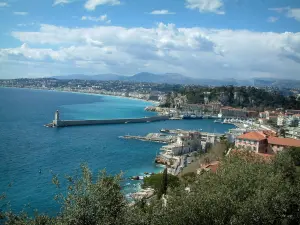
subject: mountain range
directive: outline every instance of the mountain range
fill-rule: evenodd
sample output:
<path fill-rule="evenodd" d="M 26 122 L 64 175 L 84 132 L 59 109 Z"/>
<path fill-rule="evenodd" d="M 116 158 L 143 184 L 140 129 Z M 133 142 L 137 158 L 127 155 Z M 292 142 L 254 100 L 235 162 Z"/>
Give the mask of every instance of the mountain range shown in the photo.
<path fill-rule="evenodd" d="M 227 78 L 222 80 L 220 79 L 212 79 L 194 78 L 185 76 L 180 74 L 174 73 L 157 74 L 145 72 L 141 72 L 132 76 L 119 75 L 113 74 L 106 74 L 92 75 L 76 74 L 61 76 L 57 76 L 51 77 L 56 79 L 67 80 L 77 79 L 82 80 L 90 80 L 107 81 L 111 80 L 113 81 L 118 80 L 122 81 L 139 82 L 161 83 L 174 84 L 178 84 L 189 85 L 191 84 L 209 86 L 221 86 L 225 85 L 242 86 L 270 87 L 285 88 L 300 88 L 300 80 L 293 80 L 270 78 L 256 78 L 242 79 Z"/>

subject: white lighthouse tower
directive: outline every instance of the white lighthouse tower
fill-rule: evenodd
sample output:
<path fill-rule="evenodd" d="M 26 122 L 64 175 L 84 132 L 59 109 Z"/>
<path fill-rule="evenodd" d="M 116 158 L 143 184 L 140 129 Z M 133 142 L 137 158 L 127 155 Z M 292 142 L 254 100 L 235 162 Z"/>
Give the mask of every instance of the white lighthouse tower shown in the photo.
<path fill-rule="evenodd" d="M 59 127 L 60 119 L 60 115 L 58 109 L 55 113 L 55 117 L 53 121 L 53 124 L 55 127 Z"/>

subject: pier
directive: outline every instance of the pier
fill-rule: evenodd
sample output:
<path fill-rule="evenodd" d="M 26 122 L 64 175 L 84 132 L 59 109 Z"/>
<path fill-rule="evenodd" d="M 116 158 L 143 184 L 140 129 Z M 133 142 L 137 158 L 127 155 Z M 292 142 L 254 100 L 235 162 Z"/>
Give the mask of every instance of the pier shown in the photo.
<path fill-rule="evenodd" d="M 128 135 L 122 136 L 119 138 L 129 139 L 133 139 L 137 140 L 146 141 L 154 142 L 167 144 L 171 143 L 176 140 L 176 136 L 164 135 L 160 133 L 149 133 L 148 135 L 144 136 L 138 136 Z"/>
<path fill-rule="evenodd" d="M 158 116 L 139 118 L 116 119 L 98 120 L 62 120 L 61 121 L 60 116 L 58 109 L 55 113 L 55 117 L 53 121 L 51 123 L 44 125 L 47 127 L 62 127 L 77 126 L 96 125 L 100 125 L 119 124 L 138 123 L 143 123 L 160 121 L 169 120 L 169 116 Z"/>

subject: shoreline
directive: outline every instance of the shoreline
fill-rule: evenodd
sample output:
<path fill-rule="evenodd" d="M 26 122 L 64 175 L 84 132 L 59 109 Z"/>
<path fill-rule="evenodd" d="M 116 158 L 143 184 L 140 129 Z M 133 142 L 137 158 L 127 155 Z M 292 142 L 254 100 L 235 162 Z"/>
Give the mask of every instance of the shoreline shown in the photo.
<path fill-rule="evenodd" d="M 111 97 L 127 99 L 133 100 L 146 102 L 156 106 L 159 105 L 159 102 L 157 101 L 141 99 L 132 97 L 128 97 L 117 95 L 112 95 L 99 93 L 95 93 L 83 91 L 71 91 L 56 89 L 39 88 L 25 87 L 14 87 L 0 86 L 0 88 L 8 88 L 23 89 L 34 90 L 47 91 L 60 92 L 71 93 L 78 94 L 82 94 L 98 96 Z"/>

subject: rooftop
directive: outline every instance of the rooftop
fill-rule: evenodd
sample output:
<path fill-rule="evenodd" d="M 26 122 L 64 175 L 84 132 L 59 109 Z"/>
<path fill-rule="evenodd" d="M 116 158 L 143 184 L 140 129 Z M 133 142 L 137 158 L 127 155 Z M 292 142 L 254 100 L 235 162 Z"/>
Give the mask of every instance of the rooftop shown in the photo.
<path fill-rule="evenodd" d="M 298 140 L 290 138 L 283 138 L 273 137 L 269 137 L 268 139 L 268 143 L 270 144 L 283 146 L 296 147 L 300 147 L 300 140 Z"/>
<path fill-rule="evenodd" d="M 220 161 L 219 163 L 219 161 L 214 161 L 216 162 L 212 162 L 212 163 L 201 166 L 201 169 L 208 170 L 209 170 L 214 173 L 216 172 L 219 166 Z"/>
<path fill-rule="evenodd" d="M 237 139 L 244 139 L 251 140 L 260 141 L 266 139 L 266 135 L 262 132 L 250 132 L 243 134 L 237 137 Z"/>

